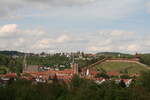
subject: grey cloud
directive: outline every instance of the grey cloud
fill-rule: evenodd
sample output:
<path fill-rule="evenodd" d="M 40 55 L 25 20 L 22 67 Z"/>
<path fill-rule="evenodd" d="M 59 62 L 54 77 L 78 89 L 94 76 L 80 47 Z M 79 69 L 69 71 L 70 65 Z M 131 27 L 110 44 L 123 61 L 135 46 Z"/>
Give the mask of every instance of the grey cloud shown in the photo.
<path fill-rule="evenodd" d="M 0 18 L 7 18 L 5 17 L 11 18 L 12 16 L 16 16 L 17 9 L 18 10 L 20 10 L 24 8 L 26 9 L 31 7 L 32 8 L 40 8 L 49 7 L 54 6 L 52 7 L 59 6 L 75 6 L 82 5 L 93 2 L 94 1 L 96 0 L 0 0 Z"/>
<path fill-rule="evenodd" d="M 83 5 L 89 3 L 91 3 L 97 0 L 23 0 L 27 2 L 38 3 L 47 3 L 51 5 L 62 5 L 66 6 L 77 5 Z"/>
<path fill-rule="evenodd" d="M 121 0 L 123 1 L 117 0 L 0 0 L 0 7 L 1 5 L 0 12 L 0 18 L 10 18 L 21 17 L 32 16 L 36 17 L 36 14 L 40 16 L 44 16 L 44 15 L 50 18 L 50 17 L 54 17 L 60 19 L 61 16 L 65 16 L 64 18 L 68 19 L 67 20 L 71 18 L 76 19 L 83 19 L 87 18 L 98 19 L 113 19 L 125 17 L 133 13 L 139 7 L 137 7 L 141 0 Z M 32 11 L 33 9 L 34 13 L 33 15 L 29 12 L 27 12 L 31 10 Z M 39 10 L 42 10 L 40 13 Z"/>
<path fill-rule="evenodd" d="M 18 9 L 20 9 L 24 7 L 24 1 L 12 0 L 0 0 L 0 18 L 6 18 L 6 17 L 10 18 L 15 15 L 14 12 Z"/>

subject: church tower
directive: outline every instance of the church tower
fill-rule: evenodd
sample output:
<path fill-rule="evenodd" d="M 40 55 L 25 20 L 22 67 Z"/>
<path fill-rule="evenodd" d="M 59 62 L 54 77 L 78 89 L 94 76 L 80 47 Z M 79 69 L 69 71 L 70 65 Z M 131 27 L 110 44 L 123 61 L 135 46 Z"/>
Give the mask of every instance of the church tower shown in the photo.
<path fill-rule="evenodd" d="M 79 64 L 75 63 L 74 58 L 73 56 L 73 60 L 71 64 L 71 67 L 73 71 L 73 75 L 74 74 L 78 75 L 79 70 L 78 72 L 79 68 L 78 70 L 78 65 Z"/>
<path fill-rule="evenodd" d="M 140 56 L 137 52 L 134 56 L 134 58 L 137 62 L 138 61 L 140 60 Z"/>
<path fill-rule="evenodd" d="M 79 64 L 75 63 L 73 65 L 73 70 L 74 74 L 78 75 L 78 65 Z"/>

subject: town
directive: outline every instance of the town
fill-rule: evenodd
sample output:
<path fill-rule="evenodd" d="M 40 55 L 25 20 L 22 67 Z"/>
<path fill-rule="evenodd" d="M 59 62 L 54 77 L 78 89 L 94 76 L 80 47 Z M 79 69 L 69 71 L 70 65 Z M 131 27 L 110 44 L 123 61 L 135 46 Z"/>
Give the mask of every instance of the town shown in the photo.
<path fill-rule="evenodd" d="M 0 75 L 0 80 L 1 85 L 7 84 L 9 81 L 13 79 L 15 82 L 16 78 L 29 80 L 33 82 L 34 83 L 51 83 L 55 80 L 57 79 L 60 83 L 61 82 L 69 83 L 74 75 L 78 75 L 81 78 L 91 80 L 98 84 L 101 84 L 108 81 L 113 80 L 117 83 L 116 84 L 122 83 L 126 86 L 124 87 L 129 87 L 129 86 L 135 78 L 139 76 L 139 73 L 118 72 L 116 71 L 105 71 L 103 68 L 101 71 L 96 69 L 95 66 L 105 62 L 125 62 L 136 63 L 145 67 L 148 69 L 149 69 L 146 65 L 141 63 L 140 60 L 140 55 L 137 54 L 137 53 L 131 57 L 126 58 L 128 57 L 123 58 L 120 54 L 117 54 L 116 58 L 106 57 L 93 63 L 80 68 L 76 60 L 80 59 L 84 60 L 86 59 L 91 60 L 92 58 L 96 58 L 96 54 L 85 54 L 83 52 L 79 52 L 75 53 L 59 53 L 59 56 L 64 56 L 69 58 L 72 60 L 68 68 L 65 67 L 65 65 L 60 65 L 58 66 L 54 65 L 55 67 L 42 66 L 36 65 L 28 65 L 27 58 L 29 56 L 38 56 L 44 58 L 51 55 L 43 53 L 42 53 L 38 55 L 28 54 L 24 54 L 23 57 L 22 66 L 22 70 L 18 77 L 17 73 L 10 72 L 3 74 Z M 18 58 L 20 56 L 14 55 L 13 56 L 14 58 Z"/>
<path fill-rule="evenodd" d="M 150 21 L 150 0 L 0 0 L 0 100 L 150 100 Z"/>

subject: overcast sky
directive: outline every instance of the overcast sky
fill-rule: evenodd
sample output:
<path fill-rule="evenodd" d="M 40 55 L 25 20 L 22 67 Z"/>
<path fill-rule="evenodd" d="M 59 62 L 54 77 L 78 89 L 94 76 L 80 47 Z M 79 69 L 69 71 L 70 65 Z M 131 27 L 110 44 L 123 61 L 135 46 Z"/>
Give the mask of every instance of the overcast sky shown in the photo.
<path fill-rule="evenodd" d="M 137 52 L 142 53 L 146 53 L 150 52 L 150 0 L 0 0 L 0 50 L 15 50 L 29 52 L 64 52 L 68 52 L 81 51 L 95 53 L 95 52 L 112 51 L 118 52 L 133 53 Z"/>

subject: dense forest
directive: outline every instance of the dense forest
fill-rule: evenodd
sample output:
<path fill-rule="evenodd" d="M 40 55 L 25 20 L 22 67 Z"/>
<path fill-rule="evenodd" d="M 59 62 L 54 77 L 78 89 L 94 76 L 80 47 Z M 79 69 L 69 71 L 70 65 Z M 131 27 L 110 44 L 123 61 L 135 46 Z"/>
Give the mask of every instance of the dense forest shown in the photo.
<path fill-rule="evenodd" d="M 36 65 L 47 66 L 62 65 L 69 66 L 72 60 L 65 56 L 55 55 L 51 56 L 44 57 L 34 56 L 29 56 L 27 57 L 27 61 L 28 65 Z"/>
<path fill-rule="evenodd" d="M 22 60 L 20 59 L 16 59 L 11 56 L 1 55 L 0 53 L 0 74 L 4 74 L 8 72 L 16 72 L 17 73 L 22 71 Z"/>
<path fill-rule="evenodd" d="M 0 87 L 0 100 L 149 100 L 150 96 L 150 82 L 149 78 L 150 76 L 150 72 L 143 72 L 141 76 L 133 81 L 130 87 L 125 87 L 124 83 L 117 84 L 113 81 L 105 81 L 107 82 L 101 84 L 97 84 L 94 82 L 90 80 L 82 79 L 75 75 L 72 79 L 70 83 L 67 84 L 63 82 L 58 82 L 57 79 L 52 83 L 47 84 L 49 83 L 34 84 L 30 81 L 24 80 L 17 80 L 14 82 L 9 82 L 9 84 L 3 87 Z"/>

